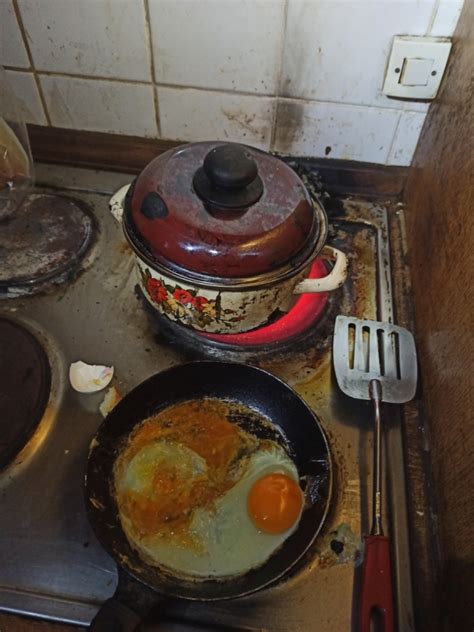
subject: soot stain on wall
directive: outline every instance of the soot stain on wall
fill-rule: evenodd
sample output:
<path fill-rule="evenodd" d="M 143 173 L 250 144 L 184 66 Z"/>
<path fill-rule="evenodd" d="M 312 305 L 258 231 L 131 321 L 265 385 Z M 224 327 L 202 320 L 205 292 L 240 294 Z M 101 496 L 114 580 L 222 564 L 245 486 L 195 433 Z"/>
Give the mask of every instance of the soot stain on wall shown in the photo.
<path fill-rule="evenodd" d="M 294 142 L 300 135 L 303 129 L 304 117 L 304 105 L 293 101 L 281 101 L 278 105 L 276 139 L 280 150 L 284 152 L 290 152 Z"/>

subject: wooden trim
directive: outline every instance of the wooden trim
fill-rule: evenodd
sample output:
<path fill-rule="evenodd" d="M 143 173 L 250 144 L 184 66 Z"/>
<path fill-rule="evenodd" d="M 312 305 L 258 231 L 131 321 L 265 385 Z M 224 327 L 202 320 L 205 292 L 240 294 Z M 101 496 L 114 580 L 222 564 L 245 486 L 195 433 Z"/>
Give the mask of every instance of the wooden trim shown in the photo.
<path fill-rule="evenodd" d="M 30 140 L 34 159 L 41 162 L 69 165 L 131 173 L 138 173 L 157 155 L 181 144 L 180 142 L 84 131 L 28 125 Z M 342 160 L 320 159 L 305 159 L 303 161 L 318 169 L 328 192 L 335 194 L 353 194 L 389 197 L 398 196 L 402 193 L 408 171 L 406 167 L 378 165 L 374 164 Z"/>
<path fill-rule="evenodd" d="M 28 125 L 29 134 L 33 157 L 35 161 L 123 172 L 138 173 L 157 155 L 181 144 L 175 141 L 168 141 L 96 132 L 91 132 L 33 125 Z"/>
<path fill-rule="evenodd" d="M 395 166 L 336 159 L 309 158 L 298 158 L 303 163 L 307 163 L 319 171 L 325 188 L 331 195 L 349 195 L 353 194 L 363 196 L 389 198 L 398 198 L 402 195 L 408 173 L 408 167 Z"/>
<path fill-rule="evenodd" d="M 442 600 L 438 590 L 440 563 L 436 532 L 436 526 L 433 521 L 436 511 L 429 451 L 426 446 L 426 419 L 420 386 L 416 399 L 403 406 L 402 428 L 403 432 L 407 502 L 411 560 L 412 584 L 416 630 L 427 630 L 434 632 L 439 629 L 440 611 Z M 393 205 L 388 215 L 389 233 L 391 248 L 392 282 L 395 313 L 394 318 L 395 323 L 416 333 L 413 295 L 406 243 L 405 214 L 403 207 Z"/>

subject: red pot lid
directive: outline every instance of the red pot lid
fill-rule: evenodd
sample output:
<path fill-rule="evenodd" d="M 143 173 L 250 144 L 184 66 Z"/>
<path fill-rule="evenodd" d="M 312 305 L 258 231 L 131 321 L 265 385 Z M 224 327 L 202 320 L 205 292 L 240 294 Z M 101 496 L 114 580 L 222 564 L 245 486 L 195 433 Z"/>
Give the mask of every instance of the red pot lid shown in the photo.
<path fill-rule="evenodd" d="M 126 226 L 133 226 L 134 240 L 143 244 L 156 262 L 181 271 L 190 271 L 213 278 L 245 278 L 276 270 L 310 248 L 319 236 L 320 222 L 304 184 L 291 168 L 280 160 L 254 148 L 232 143 L 203 142 L 181 146 L 156 157 L 138 177 L 126 199 Z"/>

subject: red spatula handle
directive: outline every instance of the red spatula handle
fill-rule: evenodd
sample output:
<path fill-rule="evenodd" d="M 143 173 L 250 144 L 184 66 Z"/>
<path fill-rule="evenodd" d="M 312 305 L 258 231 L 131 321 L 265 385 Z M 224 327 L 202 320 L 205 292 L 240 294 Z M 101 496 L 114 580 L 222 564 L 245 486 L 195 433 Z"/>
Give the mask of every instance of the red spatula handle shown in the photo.
<path fill-rule="evenodd" d="M 360 619 L 360 632 L 371 632 L 371 619 L 374 611 L 379 611 L 379 618 L 383 621 L 382 632 L 393 632 L 394 628 L 393 599 L 390 557 L 389 539 L 384 536 L 369 535 L 365 537 L 365 555 L 363 565 Z"/>

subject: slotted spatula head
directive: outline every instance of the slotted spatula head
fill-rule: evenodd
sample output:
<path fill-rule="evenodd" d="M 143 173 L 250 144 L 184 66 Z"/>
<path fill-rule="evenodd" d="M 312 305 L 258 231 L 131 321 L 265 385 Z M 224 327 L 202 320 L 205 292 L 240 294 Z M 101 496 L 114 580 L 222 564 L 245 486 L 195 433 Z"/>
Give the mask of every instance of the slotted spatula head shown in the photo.
<path fill-rule="evenodd" d="M 336 377 L 340 389 L 346 394 L 354 398 L 369 400 L 369 382 L 375 379 L 380 382 L 382 389 L 382 401 L 393 403 L 404 403 L 414 398 L 417 382 L 417 363 L 415 343 L 412 334 L 406 329 L 384 322 L 358 319 L 339 315 L 336 319 L 333 344 L 333 358 Z"/>

